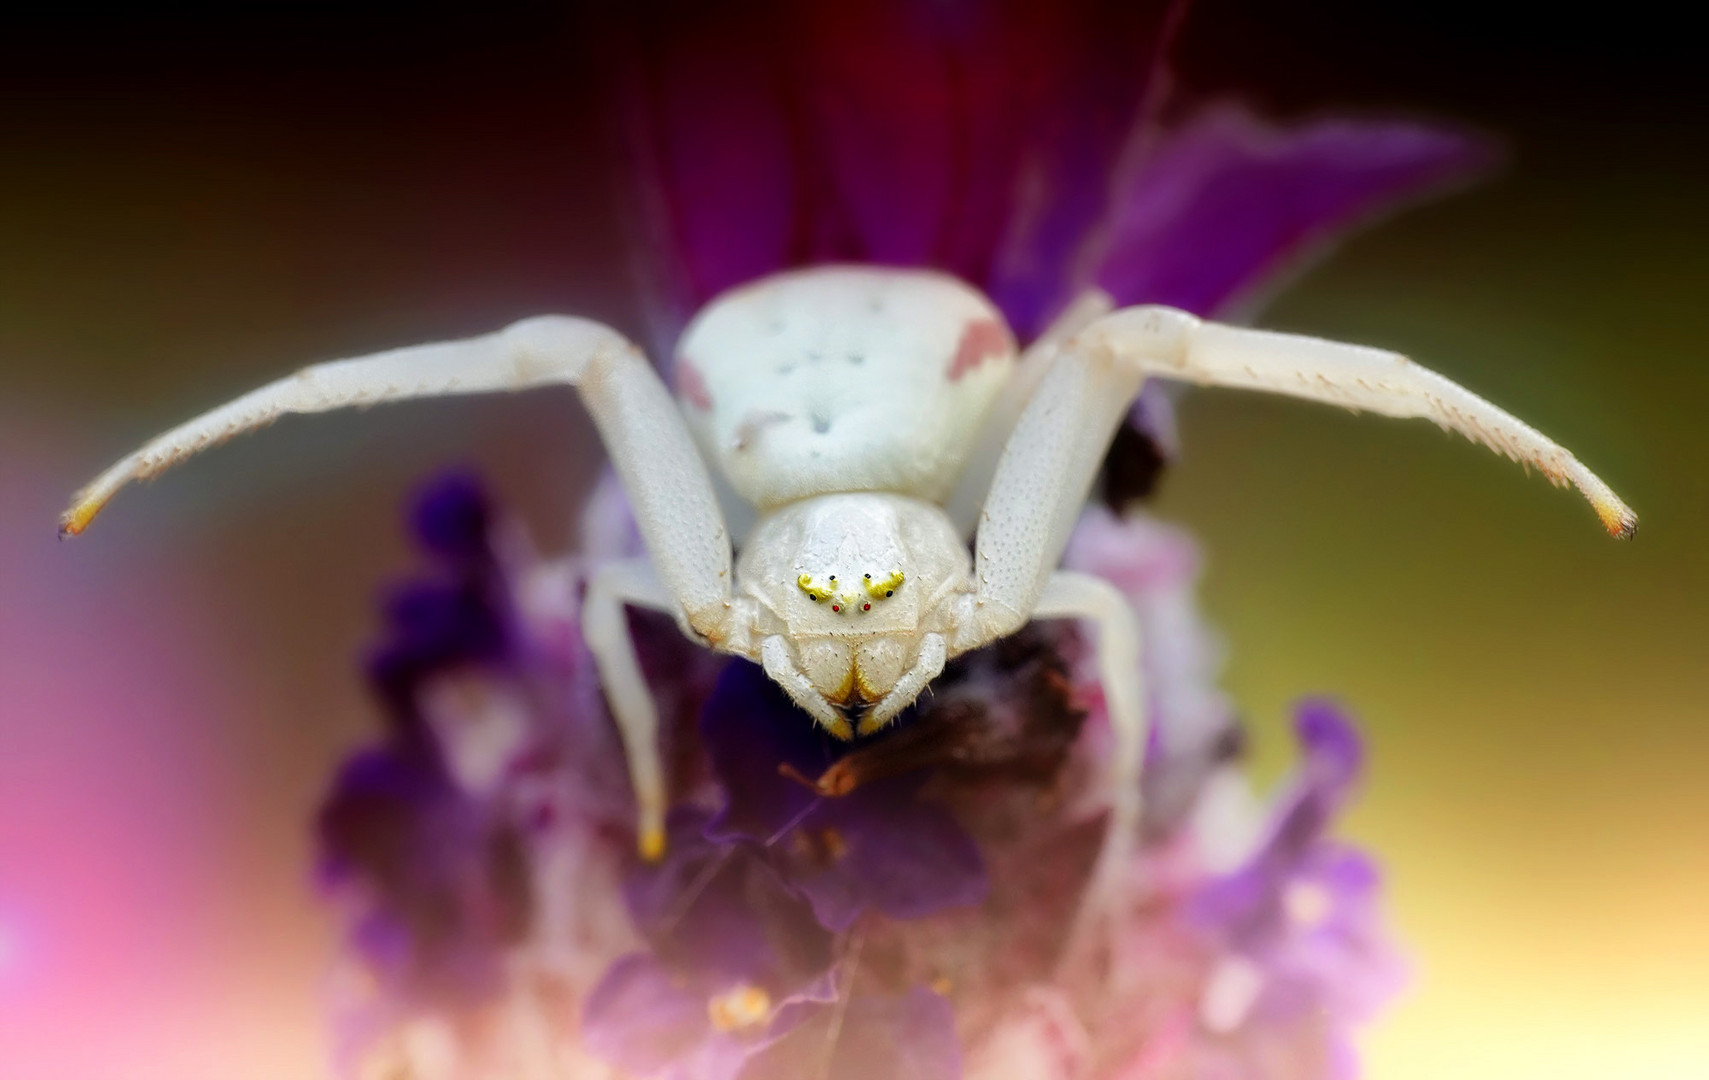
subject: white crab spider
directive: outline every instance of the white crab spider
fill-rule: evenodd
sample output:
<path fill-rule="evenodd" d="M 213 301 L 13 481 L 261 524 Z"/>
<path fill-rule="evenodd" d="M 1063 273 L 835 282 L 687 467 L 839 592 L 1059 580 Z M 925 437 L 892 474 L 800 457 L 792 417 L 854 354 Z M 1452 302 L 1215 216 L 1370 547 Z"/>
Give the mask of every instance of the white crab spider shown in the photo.
<path fill-rule="evenodd" d="M 62 534 L 78 534 L 121 486 L 280 415 L 426 396 L 573 384 L 594 418 L 633 508 L 648 558 L 604 565 L 591 580 L 582 618 L 626 752 L 639 807 L 639 848 L 651 858 L 662 852 L 666 786 L 656 745 L 657 714 L 622 618 L 626 603 L 671 613 L 687 635 L 711 648 L 757 661 L 812 719 L 841 739 L 883 728 L 939 674 L 947 660 L 1012 633 L 1033 618 L 1073 617 L 1093 622 L 1110 721 L 1118 739 L 1110 761 L 1113 808 L 1100 869 L 1110 873 L 1136 828 L 1145 730 L 1137 618 L 1118 590 L 1102 580 L 1056 567 L 1109 442 L 1148 377 L 1269 391 L 1390 415 L 1428 418 L 1582 490 L 1612 535 L 1630 536 L 1637 519 L 1605 484 L 1544 435 L 1458 386 L 1392 352 L 1219 325 L 1161 306 L 1113 311 L 1103 295 L 1087 295 L 1022 355 L 994 305 L 970 286 L 936 272 L 827 266 L 769 277 L 715 299 L 688 327 L 677 350 L 676 402 L 638 349 L 608 327 L 574 317 L 531 318 L 492 335 L 315 365 L 237 399 L 155 439 L 96 478 L 61 519 Z M 708 462 L 759 515 L 737 558 Z"/>

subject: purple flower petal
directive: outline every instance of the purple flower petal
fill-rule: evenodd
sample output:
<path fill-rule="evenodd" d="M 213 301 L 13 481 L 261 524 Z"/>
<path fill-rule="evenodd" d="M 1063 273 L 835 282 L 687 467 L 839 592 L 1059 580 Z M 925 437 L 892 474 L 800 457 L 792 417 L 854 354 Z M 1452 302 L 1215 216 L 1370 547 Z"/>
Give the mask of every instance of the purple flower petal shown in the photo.
<path fill-rule="evenodd" d="M 488 546 L 490 512 L 480 483 L 464 474 L 450 474 L 421 489 L 410 513 L 421 545 L 442 565 L 445 573 L 437 578 L 415 580 L 393 589 L 385 602 L 386 636 L 370 655 L 366 664 L 369 680 L 385 702 L 397 731 L 412 738 L 421 736 L 416 692 L 426 678 L 464 664 L 492 664 L 509 658 L 511 646 L 509 603 Z"/>
<path fill-rule="evenodd" d="M 323 877 L 331 888 L 356 880 L 373 907 L 359 921 L 352 941 L 376 973 L 408 995 L 466 1004 L 498 991 L 502 974 L 502 950 L 527 933 L 534 911 L 518 835 L 504 825 L 488 821 L 478 808 L 444 778 L 435 760 L 416 753 L 368 750 L 345 764 L 317 818 Z"/>
<path fill-rule="evenodd" d="M 784 885 L 772 868 L 749 847 L 705 840 L 706 815 L 680 807 L 669 818 L 667 855 L 658 865 L 638 865 L 625 884 L 625 898 L 635 925 L 662 959 L 677 971 L 716 981 L 740 981 L 761 984 L 774 994 L 786 992 L 830 964 L 830 939 L 807 906 Z"/>
<path fill-rule="evenodd" d="M 701 716 L 700 733 L 713 769 L 726 794 L 726 801 L 708 825 L 708 837 L 716 841 L 742 839 L 768 846 L 823 799 L 817 794 L 778 771 L 783 765 L 806 777 L 816 777 L 847 750 L 803 712 L 754 664 L 734 661 L 725 668 Z"/>
<path fill-rule="evenodd" d="M 1404 967 L 1390 946 L 1378 912 L 1380 881 L 1375 864 L 1362 853 L 1325 838 L 1358 773 L 1363 753 L 1351 725 L 1329 704 L 1314 701 L 1301 707 L 1295 725 L 1305 759 L 1291 790 L 1280 801 L 1269 835 L 1243 867 L 1202 887 L 1188 903 L 1186 917 L 1260 974 L 1259 992 L 1241 1019 L 1290 1031 L 1326 1015 L 1346 1024 L 1366 1019 L 1404 983 Z M 1338 1037 L 1333 1029 L 1326 1032 L 1332 1050 Z"/>
<path fill-rule="evenodd" d="M 985 288 L 1023 342 L 1039 334 L 1077 292 L 1076 270 L 1087 239 L 1108 211 L 1110 175 L 1141 119 L 1158 63 L 1172 30 L 1173 4 L 1132 4 L 1067 6 L 1056 24 L 1027 27 L 1038 40 L 1033 48 L 1051 57 L 1055 66 L 1040 75 L 1047 81 L 1030 116 L 1029 136 L 1017 165 L 1015 202 L 1004 229 L 1004 240 L 987 274 L 971 279 Z"/>
<path fill-rule="evenodd" d="M 649 220 L 648 255 L 664 257 L 662 270 L 679 316 L 685 316 L 710 297 L 734 285 L 782 268 L 789 258 L 799 215 L 797 146 L 778 86 L 776 28 L 761 16 L 747 21 L 693 5 L 679 5 L 670 20 L 639 28 L 633 64 L 626 83 L 628 148 L 642 187 L 643 211 Z"/>
<path fill-rule="evenodd" d="M 1363 853 L 1339 844 L 1323 844 L 1308 857 L 1287 887 L 1283 903 L 1291 923 L 1287 936 L 1272 947 L 1265 960 L 1274 981 L 1257 1007 L 1271 1017 L 1295 1018 L 1303 1013 L 1327 1011 L 1351 1023 L 1367 1020 L 1406 983 L 1406 966 L 1391 944 L 1379 908 L 1381 880 L 1375 863 Z"/>
<path fill-rule="evenodd" d="M 997 6 L 880 0 L 859 7 L 762 3 L 709 15 L 690 9 L 634 35 L 637 55 L 627 84 L 629 148 L 653 256 L 679 319 L 726 287 L 791 266 L 831 260 L 939 267 L 986 286 L 1026 336 L 1066 301 L 1070 264 L 1104 207 L 1108 175 L 1138 111 L 1170 5 L 1019 2 Z"/>
<path fill-rule="evenodd" d="M 453 563 L 484 565 L 491 557 L 487 541 L 491 524 L 491 508 L 483 485 L 473 474 L 455 472 L 444 475 L 417 492 L 411 512 L 413 531 L 423 547 L 434 554 Z"/>
<path fill-rule="evenodd" d="M 848 749 L 819 730 L 754 664 L 728 666 L 702 716 L 702 737 L 728 801 L 707 826 L 707 836 L 714 841 L 742 841 L 775 851 L 782 876 L 811 902 L 820 923 L 832 930 L 846 929 L 869 906 L 897 918 L 916 918 L 946 907 L 977 904 L 989 890 L 977 847 L 947 811 L 915 797 L 922 777 L 919 773 L 872 782 L 841 798 L 824 797 L 779 773 L 780 765 L 814 778 Z"/>
<path fill-rule="evenodd" d="M 956 1080 L 961 1076 L 961 1054 L 956 1034 L 954 1012 L 946 998 L 917 987 L 898 997 L 857 995 L 844 1007 L 824 1006 L 791 1033 L 759 1052 L 741 1073 L 742 1080 L 793 1080 L 814 1076 L 835 1080 Z"/>
<path fill-rule="evenodd" d="M 669 1068 L 668 1076 L 682 1080 L 730 1080 L 737 1075 L 746 1056 L 746 1049 L 736 1037 L 715 1031 L 710 1024 L 706 994 L 697 991 L 653 956 L 633 953 L 618 960 L 591 993 L 582 1011 L 581 1034 L 589 1051 L 626 1072 L 639 1076 L 654 1076 Z"/>
<path fill-rule="evenodd" d="M 909 790 L 915 786 L 907 777 L 877 783 L 842 799 L 829 800 L 798 829 L 807 850 L 785 870 L 790 881 L 808 898 L 820 923 L 833 930 L 847 929 L 869 906 L 894 919 L 917 919 L 945 908 L 981 904 L 990 890 L 983 862 L 974 842 L 946 810 L 914 799 Z"/>
<path fill-rule="evenodd" d="M 1242 867 L 1208 884 L 1194 900 L 1190 914 L 1195 922 L 1214 929 L 1244 952 L 1265 948 L 1286 931 L 1285 891 L 1323 840 L 1357 776 L 1363 753 L 1352 725 L 1325 701 L 1303 703 L 1296 717 L 1295 729 L 1305 758 L 1291 790 L 1282 798 L 1264 841 Z"/>
<path fill-rule="evenodd" d="M 1206 315 L 1216 313 L 1311 249 L 1379 212 L 1487 170 L 1495 158 L 1491 144 L 1463 132 L 1411 123 L 1329 120 L 1289 129 L 1270 127 L 1236 106 L 1211 109 L 1163 140 L 1119 180 L 1110 215 L 1099 238 L 1094 281 L 1121 304 L 1162 303 Z"/>

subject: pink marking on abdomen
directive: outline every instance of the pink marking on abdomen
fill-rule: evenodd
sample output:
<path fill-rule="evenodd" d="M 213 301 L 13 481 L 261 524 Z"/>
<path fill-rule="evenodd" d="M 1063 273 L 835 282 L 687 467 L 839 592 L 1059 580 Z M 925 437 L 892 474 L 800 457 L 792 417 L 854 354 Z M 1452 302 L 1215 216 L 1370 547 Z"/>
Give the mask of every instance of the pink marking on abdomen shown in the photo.
<path fill-rule="evenodd" d="M 980 319 L 968 323 L 960 339 L 953 359 L 946 373 L 947 380 L 954 382 L 989 359 L 1011 354 L 1015 346 L 1008 330 L 1002 323 L 992 319 Z"/>
<path fill-rule="evenodd" d="M 700 411 L 708 411 L 712 408 L 713 402 L 703 376 L 698 369 L 687 356 L 678 356 L 675 369 L 675 387 L 677 395 Z"/>

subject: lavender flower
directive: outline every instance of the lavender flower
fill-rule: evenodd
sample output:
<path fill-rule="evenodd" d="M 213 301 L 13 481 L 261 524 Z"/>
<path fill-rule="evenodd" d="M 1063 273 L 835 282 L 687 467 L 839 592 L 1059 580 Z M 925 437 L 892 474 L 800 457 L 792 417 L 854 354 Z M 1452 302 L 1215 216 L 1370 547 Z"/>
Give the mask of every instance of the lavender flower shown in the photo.
<path fill-rule="evenodd" d="M 1205 316 L 1224 315 L 1350 229 L 1401 203 L 1466 180 L 1492 165 L 1495 147 L 1462 131 L 1413 122 L 1331 119 L 1285 127 L 1266 123 L 1235 103 L 1196 104 L 1170 92 L 1165 57 L 1181 11 L 1165 0 L 1116 4 L 1030 0 L 990 3 L 880 0 L 855 6 L 760 1 L 735 8 L 690 4 L 631 30 L 630 64 L 615 94 L 633 167 L 628 187 L 641 225 L 636 252 L 652 297 L 655 354 L 669 359 L 677 333 L 697 308 L 730 286 L 796 265 L 835 261 L 940 267 L 980 287 L 997 303 L 1024 344 L 1075 303 L 1097 296 L 1117 306 L 1158 302 Z M 1175 446 L 1170 405 L 1159 384 L 1136 401 L 1132 422 L 1164 453 Z"/>
<path fill-rule="evenodd" d="M 1362 760 L 1352 726 L 1326 703 L 1299 712 L 1300 776 L 1263 804 L 1240 775 L 1241 732 L 1215 683 L 1219 649 L 1193 605 L 1198 556 L 1189 538 L 1136 512 L 1087 511 L 1065 560 L 1122 588 L 1144 625 L 1151 739 L 1145 764 L 1143 841 L 1122 870 L 1126 898 L 1090 942 L 1071 937 L 1112 801 L 1101 760 L 1112 737 L 1088 654 L 1072 626 L 1045 623 L 958 660 L 887 733 L 849 745 L 829 741 L 753 666 L 696 649 L 659 616 L 629 616 L 661 717 L 673 788 L 667 857 L 655 866 L 637 861 L 622 754 L 578 626 L 581 591 L 592 563 L 640 550 L 621 496 L 608 480 L 589 503 L 580 556 L 548 561 L 492 514 L 476 483 L 456 477 L 425 494 L 414 520 L 434 573 L 396 594 L 369 674 L 390 718 L 385 741 L 345 766 L 320 818 L 325 884 L 346 907 L 350 954 L 336 1000 L 346 1072 L 392 1078 L 577 1077 L 1098 1080 L 1341 1077 L 1353 1071 L 1348 1034 L 1395 990 L 1399 968 L 1381 926 L 1374 863 L 1330 835 Z M 636 27 L 620 87 L 662 357 L 689 313 L 724 288 L 789 266 L 832 260 L 943 267 L 986 289 L 1023 337 L 1034 337 L 1070 304 L 1161 302 L 1208 314 L 1241 299 L 1353 222 L 1484 165 L 1488 149 L 1461 134 L 1412 124 L 1331 121 L 1280 129 L 1224 104 L 1164 125 L 1155 67 L 1172 25 L 1166 4 L 1132 4 L 1100 13 L 1073 4 L 929 5 L 883 0 L 855 8 L 765 3 Z M 1168 401 L 1148 392 L 1134 416 L 1155 450 L 1172 444 Z"/>
<path fill-rule="evenodd" d="M 848 746 L 822 737 L 753 665 L 697 652 L 666 623 L 634 625 L 660 682 L 678 690 L 670 734 L 679 776 L 666 859 L 652 866 L 633 857 L 621 755 L 575 626 L 583 562 L 542 560 L 490 519 L 477 488 L 455 477 L 424 494 L 416 528 L 438 572 L 402 591 L 371 673 L 394 718 L 385 745 L 358 754 L 340 775 L 321 818 L 326 887 L 347 905 L 351 953 L 341 1040 L 347 1072 L 418 1077 L 611 1076 L 714 1080 L 802 1077 L 1315 1077 L 1345 1068 L 1348 1031 L 1394 990 L 1396 967 L 1378 919 L 1373 865 L 1327 835 L 1360 767 L 1353 729 L 1327 704 L 1300 712 L 1301 775 L 1265 807 L 1239 779 L 1239 730 L 1213 684 L 1217 647 L 1190 604 L 1197 559 L 1186 537 L 1143 516 L 1090 511 L 1069 549 L 1069 565 L 1106 574 L 1131 597 L 1153 642 L 1147 674 L 1156 726 L 1144 778 L 1149 818 L 1129 873 L 1130 901 L 1096 950 L 1070 952 L 1066 934 L 1090 875 L 1108 799 L 1098 762 L 1109 735 L 1096 680 L 1071 627 L 1046 624 L 962 659 L 891 733 Z M 622 504 L 609 483 L 594 500 L 589 529 L 623 537 Z M 451 545 L 433 527 L 453 509 L 491 539 Z"/>

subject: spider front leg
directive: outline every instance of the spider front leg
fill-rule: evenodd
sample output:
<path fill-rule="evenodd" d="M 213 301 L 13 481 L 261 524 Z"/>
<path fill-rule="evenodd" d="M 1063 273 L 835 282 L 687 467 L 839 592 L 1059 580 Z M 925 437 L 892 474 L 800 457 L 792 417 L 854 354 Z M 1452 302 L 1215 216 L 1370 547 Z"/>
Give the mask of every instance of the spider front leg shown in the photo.
<path fill-rule="evenodd" d="M 1013 429 L 999 462 L 977 526 L 974 591 L 954 616 L 956 653 L 1012 633 L 1032 617 L 1047 611 L 1071 615 L 1107 603 L 1079 584 L 1080 609 L 1064 602 L 1055 569 L 1112 436 L 1146 378 L 1155 376 L 1198 383 L 1269 391 L 1396 416 L 1422 416 L 1539 469 L 1555 483 L 1572 483 L 1585 494 L 1610 534 L 1624 538 L 1635 530 L 1636 516 L 1610 489 L 1563 448 L 1514 417 L 1442 377 L 1392 353 L 1303 337 L 1215 325 L 1173 309 L 1141 306 L 1098 318 L 1065 340 Z M 1118 740 L 1120 751 L 1111 765 L 1117 799 L 1100 866 L 1109 866 L 1129 841 L 1139 813 L 1137 779 L 1145 725 L 1136 705 L 1111 708 L 1111 720 L 1134 734 Z M 1106 670 L 1106 692 L 1121 675 Z M 1119 621 L 1106 616 L 1100 631 Z"/>
<path fill-rule="evenodd" d="M 680 616 L 680 609 L 645 558 L 602 564 L 590 576 L 580 616 L 584 640 L 592 653 L 609 708 L 623 744 L 638 813 L 638 849 L 650 862 L 664 855 L 667 792 L 659 740 L 658 708 L 640 666 L 624 610 L 627 604 Z"/>
<path fill-rule="evenodd" d="M 1113 741 L 1108 774 L 1110 812 L 1104 839 L 1081 907 L 1063 950 L 1064 964 L 1073 963 L 1097 940 L 1098 923 L 1119 901 L 1131 855 L 1139 837 L 1142 807 L 1140 781 L 1149 729 L 1143 686 L 1143 637 L 1137 614 L 1125 596 L 1114 585 L 1095 576 L 1059 569 L 1048 578 L 1033 613 L 1033 619 L 1074 618 L 1092 623 L 1096 633 L 1096 664 Z"/>
<path fill-rule="evenodd" d="M 739 631 L 730 593 L 732 548 L 708 472 L 667 389 L 637 348 L 613 330 L 591 321 L 566 317 L 541 317 L 521 322 L 497 333 L 460 341 L 418 346 L 312 366 L 257 390 L 162 435 L 112 466 L 79 494 L 61 521 L 61 535 L 79 534 L 119 489 L 134 479 L 150 477 L 203 449 L 266 424 L 286 413 L 307 413 L 421 397 L 519 390 L 551 385 L 575 386 L 597 426 L 628 497 L 651 564 L 651 574 L 616 569 L 597 583 L 589 598 L 589 640 L 608 685 L 612 709 L 623 734 L 644 819 L 640 844 L 649 854 L 661 847 L 663 780 L 652 735 L 657 727 L 656 710 L 640 678 L 621 618 L 621 603 L 627 601 L 668 609 L 693 636 L 715 648 Z"/>
<path fill-rule="evenodd" d="M 1224 326 L 1166 308 L 1140 307 L 1122 310 L 1094 322 L 1069 342 L 1066 349 L 1138 369 L 1148 375 L 1200 384 L 1270 392 L 1388 416 L 1424 418 L 1539 471 L 1557 486 L 1573 485 L 1584 495 L 1611 536 L 1628 539 L 1636 530 L 1637 516 L 1612 490 L 1568 451 L 1526 423 L 1439 374 L 1393 352 L 1297 335 Z"/>

